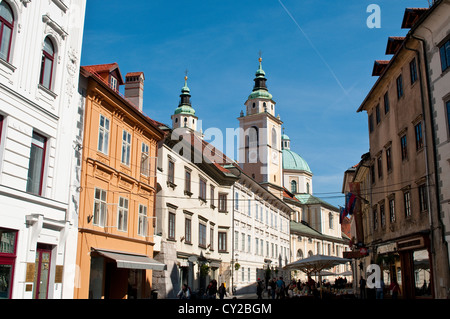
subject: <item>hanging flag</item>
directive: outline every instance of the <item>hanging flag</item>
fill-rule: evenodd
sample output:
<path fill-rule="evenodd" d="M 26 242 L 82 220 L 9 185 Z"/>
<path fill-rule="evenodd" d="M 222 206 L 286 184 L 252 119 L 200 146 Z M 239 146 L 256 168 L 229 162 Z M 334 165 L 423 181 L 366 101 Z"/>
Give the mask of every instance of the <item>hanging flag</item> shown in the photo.
<path fill-rule="evenodd" d="M 347 193 L 346 198 L 346 204 L 345 208 L 347 216 L 348 215 L 353 215 L 353 213 L 356 203 L 356 195 L 352 193 Z"/>
<path fill-rule="evenodd" d="M 342 207 L 340 207 L 340 216 L 339 220 L 341 225 L 344 219 L 347 215 L 346 209 Z"/>

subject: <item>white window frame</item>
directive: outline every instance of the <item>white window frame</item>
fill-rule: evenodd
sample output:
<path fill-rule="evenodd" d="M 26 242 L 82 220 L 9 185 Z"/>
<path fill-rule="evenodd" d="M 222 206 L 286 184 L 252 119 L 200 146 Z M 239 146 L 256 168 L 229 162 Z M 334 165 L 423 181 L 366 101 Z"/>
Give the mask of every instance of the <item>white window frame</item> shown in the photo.
<path fill-rule="evenodd" d="M 101 227 L 105 227 L 106 222 L 107 218 L 107 191 L 96 187 L 94 190 L 94 195 L 93 216 L 93 225 Z M 99 191 L 99 193 L 100 197 L 98 199 L 97 195 L 97 191 Z M 98 207 L 98 209 L 95 208 Z"/>
<path fill-rule="evenodd" d="M 100 114 L 99 121 L 99 129 L 97 150 L 102 153 L 107 155 L 109 151 L 109 144 L 110 126 L 110 122 L 109 118 L 108 118 L 102 114 Z M 103 117 L 104 121 L 104 126 L 101 125 L 102 119 Z M 102 142 L 100 146 L 100 143 L 100 137 L 102 137 Z M 108 125 L 107 129 L 106 127 L 106 122 Z"/>
<path fill-rule="evenodd" d="M 147 210 L 147 206 L 143 205 L 144 204 L 139 204 L 138 217 L 138 235 L 143 237 L 147 237 L 148 233 L 148 221 Z"/>
<path fill-rule="evenodd" d="M 117 214 L 117 230 L 126 232 L 128 228 L 128 220 L 129 202 L 128 198 L 123 197 L 119 197 L 118 207 Z"/>
<path fill-rule="evenodd" d="M 127 131 L 124 128 L 122 135 L 122 148 L 121 163 L 127 166 L 130 166 L 131 154 L 131 134 Z"/>

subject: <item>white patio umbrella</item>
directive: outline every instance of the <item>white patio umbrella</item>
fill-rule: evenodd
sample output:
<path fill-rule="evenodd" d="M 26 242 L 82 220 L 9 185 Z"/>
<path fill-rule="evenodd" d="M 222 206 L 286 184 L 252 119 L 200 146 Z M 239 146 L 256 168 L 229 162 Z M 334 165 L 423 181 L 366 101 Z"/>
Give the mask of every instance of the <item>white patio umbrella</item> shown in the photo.
<path fill-rule="evenodd" d="M 333 256 L 319 255 L 315 255 L 310 257 L 298 260 L 287 265 L 282 269 L 289 270 L 299 270 L 305 272 L 309 276 L 314 275 L 315 273 L 319 274 L 319 282 L 321 286 L 321 277 L 320 273 L 324 270 L 329 269 L 335 266 L 340 264 L 344 264 L 351 261 L 351 259 L 342 258 Z"/>
<path fill-rule="evenodd" d="M 353 275 L 352 271 L 346 271 L 337 275 L 341 276 L 352 276 Z"/>

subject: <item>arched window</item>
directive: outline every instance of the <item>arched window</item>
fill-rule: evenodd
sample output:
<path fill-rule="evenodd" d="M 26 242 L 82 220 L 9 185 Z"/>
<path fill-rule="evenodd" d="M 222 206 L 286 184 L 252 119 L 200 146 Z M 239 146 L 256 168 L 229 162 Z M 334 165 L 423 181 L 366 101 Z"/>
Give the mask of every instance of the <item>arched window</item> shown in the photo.
<path fill-rule="evenodd" d="M 257 127 L 250 127 L 248 131 L 248 145 L 249 149 L 248 156 L 248 163 L 257 163 L 258 159 L 258 147 L 259 143 L 258 138 L 258 131 Z"/>
<path fill-rule="evenodd" d="M 303 251 L 300 249 L 298 249 L 297 254 L 297 258 L 299 259 L 303 259 Z"/>
<path fill-rule="evenodd" d="M 308 253 L 308 257 L 309 257 L 313 256 L 313 252 L 310 250 Z"/>
<path fill-rule="evenodd" d="M 310 185 L 311 184 L 307 183 L 307 194 L 310 194 Z"/>
<path fill-rule="evenodd" d="M 0 6 L 0 58 L 4 60 L 9 62 L 11 48 L 12 38 L 14 23 L 14 16 L 11 8 L 5 1 L 1 1 Z"/>
<path fill-rule="evenodd" d="M 272 149 L 277 149 L 277 133 L 275 128 L 272 128 Z"/>
<path fill-rule="evenodd" d="M 50 90 L 52 89 L 52 85 L 54 60 L 55 53 L 54 46 L 50 38 L 46 37 L 44 41 L 44 47 L 42 53 L 41 71 L 40 80 L 40 85 Z"/>
<path fill-rule="evenodd" d="M 291 180 L 291 193 L 296 194 L 297 192 L 297 183 L 294 179 L 292 182 Z"/>
<path fill-rule="evenodd" d="M 332 213 L 330 211 L 329 216 L 329 227 L 330 229 L 334 229 L 334 224 L 333 226 L 334 222 L 334 217 Z"/>

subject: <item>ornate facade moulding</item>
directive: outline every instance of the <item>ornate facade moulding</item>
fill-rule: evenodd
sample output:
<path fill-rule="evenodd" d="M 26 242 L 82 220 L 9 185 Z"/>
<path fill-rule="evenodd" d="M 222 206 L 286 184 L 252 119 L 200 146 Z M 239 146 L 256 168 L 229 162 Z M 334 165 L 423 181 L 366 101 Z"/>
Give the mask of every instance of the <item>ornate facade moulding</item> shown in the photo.
<path fill-rule="evenodd" d="M 68 35 L 68 33 L 52 19 L 51 18 L 49 15 L 49 13 L 46 14 L 42 16 L 42 21 L 49 27 L 53 30 L 64 40 L 65 40 Z"/>

